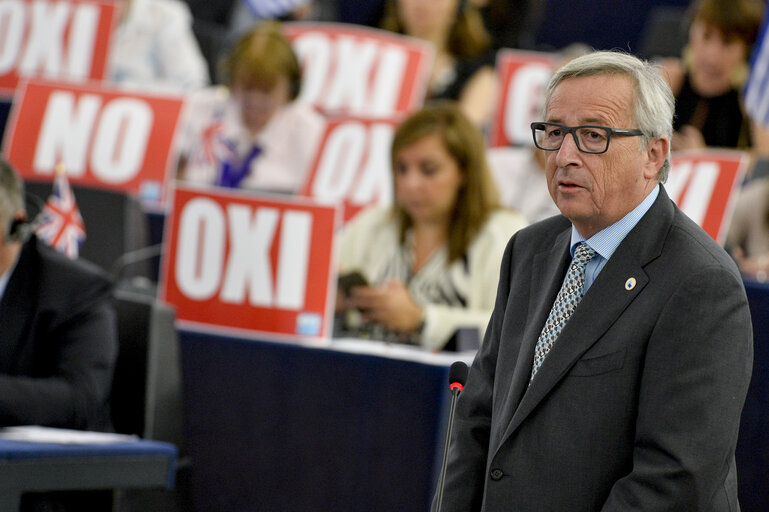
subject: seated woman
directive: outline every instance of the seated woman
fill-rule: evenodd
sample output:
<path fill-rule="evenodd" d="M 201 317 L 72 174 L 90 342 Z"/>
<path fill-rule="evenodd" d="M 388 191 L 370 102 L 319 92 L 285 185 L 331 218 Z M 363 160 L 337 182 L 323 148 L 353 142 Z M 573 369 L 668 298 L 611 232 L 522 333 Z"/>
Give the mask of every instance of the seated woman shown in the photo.
<path fill-rule="evenodd" d="M 178 178 L 196 183 L 292 194 L 303 186 L 324 127 L 324 119 L 307 104 L 295 102 L 301 86 L 301 68 L 292 47 L 282 34 L 278 22 L 263 22 L 239 40 L 225 65 L 231 88 L 219 87 L 209 88 L 191 94 L 188 99 L 182 124 Z"/>
<path fill-rule="evenodd" d="M 747 118 L 741 104 L 741 92 L 747 73 L 749 52 L 756 38 L 763 14 L 763 4 L 756 0 L 736 0 L 726 3 L 721 0 L 696 0 L 693 7 L 687 45 L 683 59 L 667 59 L 663 61 L 663 74 L 668 81 L 676 98 L 676 106 L 672 150 L 696 149 L 710 146 L 749 149 L 754 147 L 764 152 L 769 150 L 769 139 L 765 130 Z"/>
<path fill-rule="evenodd" d="M 337 310 L 348 322 L 341 330 L 344 334 L 369 336 L 376 339 L 418 344 L 430 350 L 441 350 L 459 328 L 477 328 L 482 336 L 494 305 L 499 269 L 505 246 L 512 234 L 527 224 L 521 215 L 499 207 L 494 184 L 486 163 L 482 135 L 454 103 L 440 103 L 411 114 L 396 130 L 391 149 L 391 158 L 395 199 L 392 207 L 376 206 L 362 211 L 342 229 L 339 242 L 340 280 L 343 284 L 352 273 L 359 272 L 358 286 L 351 286 L 349 295 L 338 294 Z M 361 313 L 362 324 L 356 326 L 350 321 L 356 311 Z"/>
<path fill-rule="evenodd" d="M 433 44 L 435 55 L 426 100 L 446 99 L 458 101 L 463 111 L 477 126 L 484 127 L 491 119 L 496 93 L 496 78 L 494 72 L 494 55 L 490 37 L 484 26 L 482 18 L 475 6 L 465 0 L 389 0 L 385 7 L 385 14 L 380 25 L 384 29 L 424 40 Z"/>
<path fill-rule="evenodd" d="M 730 224 L 725 246 L 735 260 L 743 276 L 765 283 L 769 278 L 769 177 L 762 177 L 751 180 L 741 189 L 737 199 L 735 209 Z"/>

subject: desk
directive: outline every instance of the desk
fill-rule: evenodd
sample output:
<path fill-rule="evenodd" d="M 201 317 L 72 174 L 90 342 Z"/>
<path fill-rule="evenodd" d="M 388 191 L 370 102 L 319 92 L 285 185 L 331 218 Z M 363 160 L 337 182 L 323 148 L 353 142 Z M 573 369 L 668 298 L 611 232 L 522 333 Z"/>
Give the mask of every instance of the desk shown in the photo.
<path fill-rule="evenodd" d="M 173 444 L 150 441 L 139 441 L 100 445 L 64 445 L 4 440 L 0 438 L 0 512 L 18 512 L 21 494 L 28 491 L 83 490 L 159 487 L 173 488 L 177 450 Z"/>
<path fill-rule="evenodd" d="M 769 510 L 769 284 L 745 281 L 746 291 L 750 305 L 754 335 L 754 360 L 752 377 L 741 419 L 740 432 L 736 455 L 737 462 L 740 506 L 743 512 L 765 512 Z"/>
<path fill-rule="evenodd" d="M 458 354 L 429 354 L 413 347 L 386 346 L 376 342 L 336 341 L 330 346 L 314 346 L 246 340 L 185 331 L 179 333 L 182 363 L 186 450 L 191 462 L 189 470 L 191 497 L 195 512 L 303 511 L 427 512 L 440 468 L 449 402 L 448 369 L 453 361 L 464 358 Z"/>

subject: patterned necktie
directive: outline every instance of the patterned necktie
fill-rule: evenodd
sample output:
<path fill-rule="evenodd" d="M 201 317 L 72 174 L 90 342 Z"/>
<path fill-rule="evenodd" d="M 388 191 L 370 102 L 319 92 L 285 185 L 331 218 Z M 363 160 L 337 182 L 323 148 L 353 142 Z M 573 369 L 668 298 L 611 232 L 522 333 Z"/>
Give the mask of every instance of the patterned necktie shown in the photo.
<path fill-rule="evenodd" d="M 564 326 L 576 308 L 584 293 L 585 270 L 587 263 L 595 256 L 595 251 L 582 241 L 577 247 L 565 279 L 557 296 L 535 347 L 535 355 L 531 376 L 532 380 Z"/>

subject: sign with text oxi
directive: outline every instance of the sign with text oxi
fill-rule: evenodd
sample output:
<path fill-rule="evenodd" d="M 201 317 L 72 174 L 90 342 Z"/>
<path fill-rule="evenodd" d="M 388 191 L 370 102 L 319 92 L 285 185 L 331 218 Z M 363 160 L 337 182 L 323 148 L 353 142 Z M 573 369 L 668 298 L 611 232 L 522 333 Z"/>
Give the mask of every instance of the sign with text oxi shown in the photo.
<path fill-rule="evenodd" d="M 556 59 L 554 54 L 506 49 L 502 49 L 497 53 L 496 68 L 499 86 L 498 107 L 491 126 L 489 145 L 493 147 L 516 145 L 533 145 L 530 123 L 541 119 L 546 85 L 554 70 Z"/>
<path fill-rule="evenodd" d="M 15 165 L 24 179 L 39 181 L 52 180 L 56 164 L 63 163 L 71 183 L 123 191 L 150 202 L 162 200 L 168 175 L 173 140 L 183 102 L 182 96 L 137 93 L 94 85 L 80 85 L 31 81 L 21 85 L 12 112 L 4 148 L 7 159 Z"/>
<path fill-rule="evenodd" d="M 398 113 L 409 112 L 421 106 L 426 93 L 433 56 L 432 48 L 423 41 L 382 30 L 335 23 L 311 23 L 297 22 L 284 24 L 285 34 L 291 41 L 303 68 L 302 87 L 299 99 L 310 103 L 325 113 L 385 117 Z"/>
<path fill-rule="evenodd" d="M 47 79 L 81 83 L 105 78 L 116 11 L 115 3 L 110 1 L 86 0 L 1 0 L 0 5 L 0 96 L 11 97 L 20 80 L 36 77 Z"/>
<path fill-rule="evenodd" d="M 390 204 L 393 196 L 390 151 L 393 136 L 399 118 L 379 119 L 356 117 L 330 117 L 313 163 L 307 183 L 302 194 L 324 204 L 340 204 L 344 206 L 344 222 L 348 220 L 364 207 L 373 204 Z"/>
<path fill-rule="evenodd" d="M 665 188 L 669 195 L 684 212 L 718 242 L 724 244 L 736 196 L 745 174 L 749 161 L 749 155 L 738 151 L 716 150 L 696 150 L 672 153 L 672 167 Z"/>
<path fill-rule="evenodd" d="M 166 223 L 166 246 L 161 279 L 162 299 L 176 307 L 176 317 L 180 322 L 196 325 L 204 329 L 246 331 L 294 340 L 329 337 L 333 297 L 333 245 L 337 214 L 335 207 L 318 205 L 302 198 L 279 199 L 225 189 L 200 189 L 179 187 L 174 191 L 170 216 Z"/>

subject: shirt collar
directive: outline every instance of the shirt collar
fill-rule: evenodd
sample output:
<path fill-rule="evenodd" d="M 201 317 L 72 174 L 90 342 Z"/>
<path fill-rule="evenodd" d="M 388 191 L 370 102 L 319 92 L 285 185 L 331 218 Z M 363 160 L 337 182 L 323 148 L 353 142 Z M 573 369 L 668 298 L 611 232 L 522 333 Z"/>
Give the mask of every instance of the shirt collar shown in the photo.
<path fill-rule="evenodd" d="M 572 224 L 570 252 L 573 258 L 577 243 L 585 242 L 599 254 L 603 259 L 608 260 L 627 235 L 637 224 L 648 210 L 649 210 L 659 194 L 660 185 L 658 183 L 642 202 L 635 208 L 618 221 L 595 234 L 587 240 L 576 229 Z"/>

